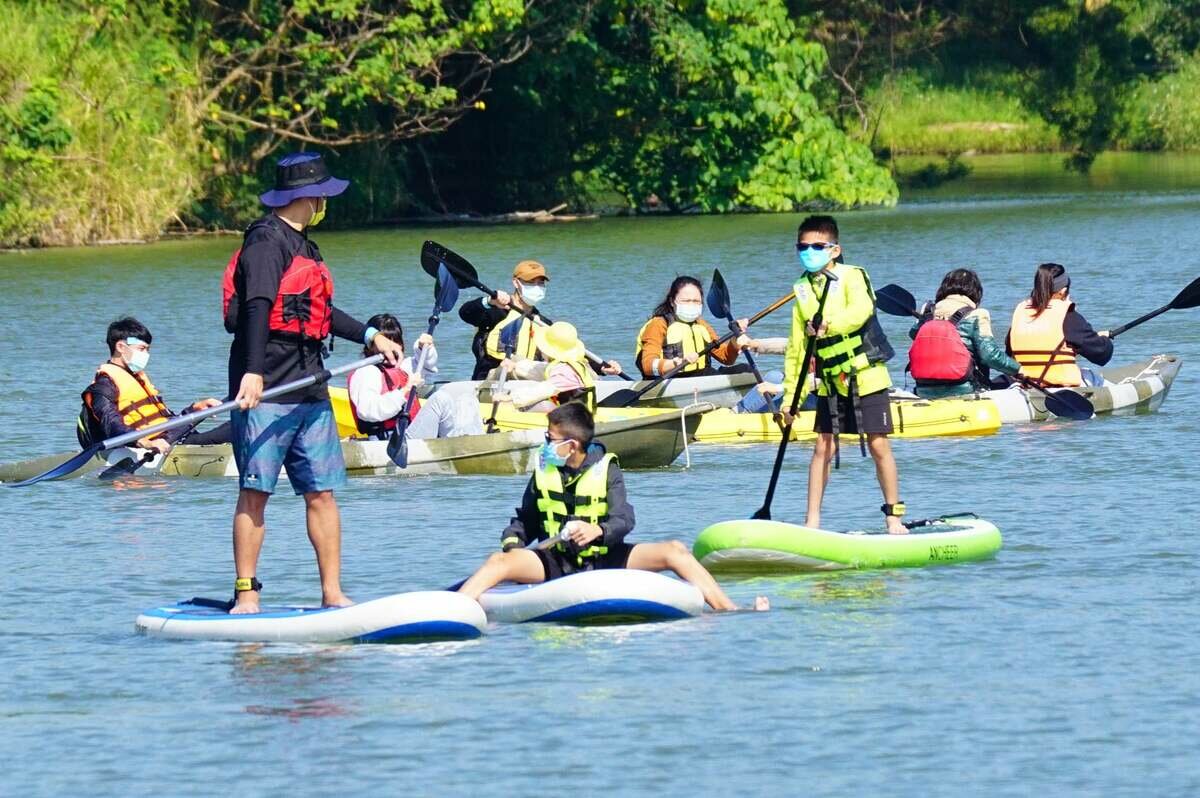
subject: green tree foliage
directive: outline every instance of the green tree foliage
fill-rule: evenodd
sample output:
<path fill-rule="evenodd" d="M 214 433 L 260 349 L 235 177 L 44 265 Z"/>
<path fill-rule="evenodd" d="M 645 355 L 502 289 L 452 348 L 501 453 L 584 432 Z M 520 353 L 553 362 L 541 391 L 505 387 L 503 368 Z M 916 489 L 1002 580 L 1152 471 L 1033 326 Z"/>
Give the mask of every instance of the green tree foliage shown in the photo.
<path fill-rule="evenodd" d="M 152 5 L 146 12 L 121 0 L 85 4 L 0 1 L 0 242 L 11 244 L 61 244 L 153 236 L 169 222 L 196 186 L 194 166 L 199 143 L 186 112 L 186 90 L 193 78 L 181 50 L 163 35 L 162 20 Z"/>
<path fill-rule="evenodd" d="M 431 167 L 433 205 L 464 202 L 478 210 L 489 210 L 517 199 L 527 207 L 544 207 L 563 197 L 614 190 L 631 207 L 658 206 L 672 211 L 787 210 L 813 203 L 843 206 L 894 202 L 897 188 L 866 147 L 849 139 L 821 109 L 813 92 L 825 61 L 821 47 L 804 41 L 778 0 L 715 0 L 692 2 L 607 0 L 593 10 L 586 26 L 560 49 L 536 54 L 497 80 L 487 113 L 468 120 L 438 143 Z M 455 170 L 467 159 L 470 181 Z"/>

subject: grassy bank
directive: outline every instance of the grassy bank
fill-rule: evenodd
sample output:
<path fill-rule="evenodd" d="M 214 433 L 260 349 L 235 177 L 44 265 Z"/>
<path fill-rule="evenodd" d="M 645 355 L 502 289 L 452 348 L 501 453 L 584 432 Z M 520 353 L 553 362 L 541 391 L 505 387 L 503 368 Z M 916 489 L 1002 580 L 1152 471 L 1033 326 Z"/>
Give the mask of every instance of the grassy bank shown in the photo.
<path fill-rule="evenodd" d="M 873 147 L 878 151 L 887 151 L 896 155 L 919 154 L 991 153 L 1047 151 L 1058 149 L 1059 139 L 1054 129 L 1039 117 L 1025 108 L 1011 90 L 1006 90 L 1001 81 L 989 76 L 979 78 L 970 85 L 940 85 L 915 73 L 899 73 L 870 92 L 867 101 L 879 119 Z"/>

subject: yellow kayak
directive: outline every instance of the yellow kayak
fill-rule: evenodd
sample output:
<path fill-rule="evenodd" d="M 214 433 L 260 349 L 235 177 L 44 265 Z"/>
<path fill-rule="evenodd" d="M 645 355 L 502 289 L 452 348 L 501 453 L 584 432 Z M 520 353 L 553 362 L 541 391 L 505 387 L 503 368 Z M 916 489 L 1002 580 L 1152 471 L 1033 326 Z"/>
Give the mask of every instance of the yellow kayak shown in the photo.
<path fill-rule="evenodd" d="M 1000 411 L 994 402 L 972 396 L 960 399 L 942 399 L 935 401 L 893 398 L 891 408 L 895 431 L 891 437 L 909 438 L 941 436 L 966 436 L 992 434 L 1000 428 Z M 703 415 L 696 434 L 695 441 L 725 444 L 779 442 L 782 432 L 770 413 L 736 413 L 730 409 L 722 408 Z M 812 431 L 815 419 L 815 410 L 799 413 L 792 429 L 792 440 L 810 440 L 816 437 Z"/>

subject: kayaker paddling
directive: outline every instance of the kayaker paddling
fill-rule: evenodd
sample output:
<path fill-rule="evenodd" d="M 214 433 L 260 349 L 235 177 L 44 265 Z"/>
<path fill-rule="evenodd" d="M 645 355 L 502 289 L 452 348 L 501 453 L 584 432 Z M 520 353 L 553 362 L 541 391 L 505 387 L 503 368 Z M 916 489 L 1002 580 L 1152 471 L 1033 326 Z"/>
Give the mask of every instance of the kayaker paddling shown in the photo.
<path fill-rule="evenodd" d="M 971 269 L 953 269 L 945 275 L 937 291 L 934 302 L 926 305 L 921 312 L 922 317 L 911 328 L 909 336 L 915 340 L 909 351 L 909 369 L 916 383 L 916 393 L 923 398 L 940 398 L 967 394 L 996 387 L 1004 387 L 1006 383 L 994 386 L 990 373 L 992 368 L 1006 375 L 1017 375 L 1021 365 L 1008 355 L 993 336 L 990 314 L 982 305 L 983 287 L 977 274 Z"/>
<path fill-rule="evenodd" d="M 863 269 L 837 262 L 842 253 L 836 221 L 830 216 L 808 216 L 798 228 L 797 255 L 804 272 L 795 285 L 796 300 L 785 361 L 785 392 L 783 408 L 790 408 L 792 392 L 800 389 L 802 398 L 810 390 L 809 363 L 802 362 L 810 336 L 815 336 L 815 366 L 818 400 L 814 430 L 818 435 L 809 469 L 806 526 L 820 529 L 821 504 L 837 450 L 839 433 L 857 433 L 866 437 L 866 447 L 873 458 L 884 501 L 881 507 L 889 534 L 907 534 L 901 518 L 906 510 L 899 496 L 897 466 L 887 437 L 893 430 L 888 390 L 892 384 L 884 361 L 892 354 L 876 328 L 874 298 L 869 278 Z M 790 426 L 793 417 L 784 409 L 784 423 Z M 819 315 L 821 324 L 815 330 L 811 322 Z M 837 279 L 830 282 L 827 274 L 832 272 Z"/>
<path fill-rule="evenodd" d="M 333 491 L 345 484 L 345 465 L 325 382 L 259 404 L 263 389 L 323 371 L 324 340 L 330 335 L 372 346 L 394 367 L 403 355 L 403 348 L 376 329 L 365 325 L 333 306 L 333 278 L 306 231 L 325 217 L 327 198 L 343 193 L 349 182 L 331 176 L 319 154 L 300 153 L 286 156 L 278 162 L 275 188 L 259 197 L 272 211 L 249 226 L 239 250 L 229 261 L 224 284 L 226 328 L 234 333 L 229 360 L 230 389 L 241 409 L 232 413 L 234 455 L 238 465 L 240 490 L 233 522 L 233 542 L 236 573 L 234 614 L 259 612 L 259 584 L 255 569 L 265 533 L 265 509 L 284 465 L 295 494 L 304 496 L 308 536 L 317 556 L 324 606 L 346 606 L 352 603 L 340 585 L 340 518 Z"/>
<path fill-rule="evenodd" d="M 523 260 L 514 267 L 512 279 L 512 293 L 497 289 L 494 297 L 488 296 L 463 304 L 458 311 L 462 320 L 476 328 L 476 333 L 472 343 L 472 351 L 476 358 L 472 380 L 484 380 L 506 359 L 527 360 L 540 360 L 535 341 L 535 331 L 540 325 L 535 319 L 540 316 L 537 305 L 545 299 L 550 278 L 544 265 L 534 260 Z M 617 361 L 608 361 L 593 368 L 596 374 L 617 375 L 623 370 Z M 505 340 L 511 341 L 511 353 L 506 353 Z"/>
<path fill-rule="evenodd" d="M 1015 308 L 1006 343 L 1007 352 L 1020 364 L 1020 374 L 1044 385 L 1070 387 L 1085 385 L 1103 386 L 1103 377 L 1091 370 L 1078 367 L 1077 356 L 1101 366 L 1107 365 L 1113 354 L 1113 343 L 1107 330 L 1096 332 L 1078 310 L 1070 295 L 1071 280 L 1064 266 L 1056 263 L 1044 263 L 1038 267 L 1030 297 Z"/>
<path fill-rule="evenodd" d="M 517 409 L 548 412 L 556 406 L 572 401 L 579 402 L 592 414 L 596 408 L 596 391 L 593 371 L 586 358 L 585 349 L 574 326 L 567 322 L 558 321 L 548 327 L 537 327 L 533 333 L 538 360 L 521 359 L 504 361 L 500 367 L 524 382 L 493 394 L 493 402 L 511 402 Z"/>
<path fill-rule="evenodd" d="M 174 430 L 160 436 L 153 433 L 153 428 L 174 416 L 151 381 L 146 370 L 150 357 L 152 335 L 148 328 L 135 318 L 125 317 L 112 322 L 107 328 L 106 337 L 110 358 L 98 367 L 92 382 L 81 394 L 82 406 L 77 422 L 77 437 L 82 447 L 86 448 L 99 441 L 136 431 L 147 430 L 147 435 L 135 442 L 138 448 L 165 454 L 173 444 L 187 436 L 197 443 L 221 443 L 229 440 L 228 425 L 223 425 L 201 435 L 188 435 L 191 428 Z M 219 405 L 221 400 L 208 398 L 191 403 L 186 412 L 201 410 Z"/>
<path fill-rule="evenodd" d="M 411 392 L 436 376 L 438 356 L 432 335 L 423 334 L 416 340 L 416 350 L 427 350 L 421 374 L 416 375 L 413 357 L 404 357 L 399 366 L 379 364 L 358 369 L 349 376 L 347 384 L 351 408 L 359 433 L 365 436 L 386 439 L 396 425 L 397 418 L 404 412 Z M 440 388 L 426 400 L 417 402 L 405 433 L 410 439 L 428 439 L 483 434 L 478 401 L 468 387 L 451 384 Z M 402 348 L 404 347 L 403 329 L 396 317 L 390 314 L 378 314 L 367 321 L 368 326 L 375 328 Z M 379 353 L 373 343 L 363 347 L 364 357 Z"/>
<path fill-rule="evenodd" d="M 627 568 L 654 571 L 671 570 L 700 590 L 707 604 L 718 611 L 738 609 L 682 542 L 628 544 L 624 540 L 635 524 L 634 509 L 628 500 L 623 475 L 615 457 L 592 443 L 594 428 L 592 415 L 579 403 L 569 403 L 549 413 L 549 427 L 541 454 L 541 466 L 527 486 L 515 515 L 500 536 L 502 551 L 493 554 L 459 589 L 475 599 L 504 580 L 532 585 L 582 571 L 598 569 Z M 531 542 L 552 540 L 564 532 L 566 539 L 536 550 L 525 548 Z M 755 609 L 768 609 L 765 597 L 757 598 Z"/>

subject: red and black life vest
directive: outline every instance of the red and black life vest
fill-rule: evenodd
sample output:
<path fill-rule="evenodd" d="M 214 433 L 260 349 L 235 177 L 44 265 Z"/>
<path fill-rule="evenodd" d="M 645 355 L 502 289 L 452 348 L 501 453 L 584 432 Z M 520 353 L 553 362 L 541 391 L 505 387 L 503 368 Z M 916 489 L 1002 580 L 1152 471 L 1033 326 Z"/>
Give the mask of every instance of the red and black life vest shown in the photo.
<path fill-rule="evenodd" d="M 359 415 L 351 394 L 350 405 L 356 426 L 360 434 L 372 437 L 387 438 L 396 426 L 396 417 L 380 422 L 372 422 L 361 419 Z M 388 393 L 394 390 L 400 389 L 407 385 L 409 378 L 409 374 L 398 367 L 386 366 L 375 364 L 382 373 L 384 383 L 382 393 Z M 413 407 L 413 419 L 418 414 L 421 408 L 421 403 L 418 398 Z M 354 377 L 354 372 L 347 379 L 347 388 Z"/>
<path fill-rule="evenodd" d="M 918 386 L 957 385 L 969 380 L 975 367 L 971 353 L 964 343 L 957 329 L 957 323 L 974 308 L 964 307 L 957 311 L 948 319 L 929 318 L 922 321 L 909 351 L 909 370 Z"/>
<path fill-rule="evenodd" d="M 334 286 L 332 277 L 323 260 L 310 258 L 298 251 L 291 253 L 291 260 L 285 268 L 269 319 L 269 329 L 272 336 L 296 339 L 322 340 L 330 335 Z M 224 272 L 222 283 L 224 324 L 227 331 L 233 333 L 236 329 L 239 304 L 235 279 L 242 251 L 240 247 L 231 257 Z M 252 224 L 247 232 L 263 227 L 271 231 L 281 244 L 287 245 L 285 236 L 273 214 Z"/>

